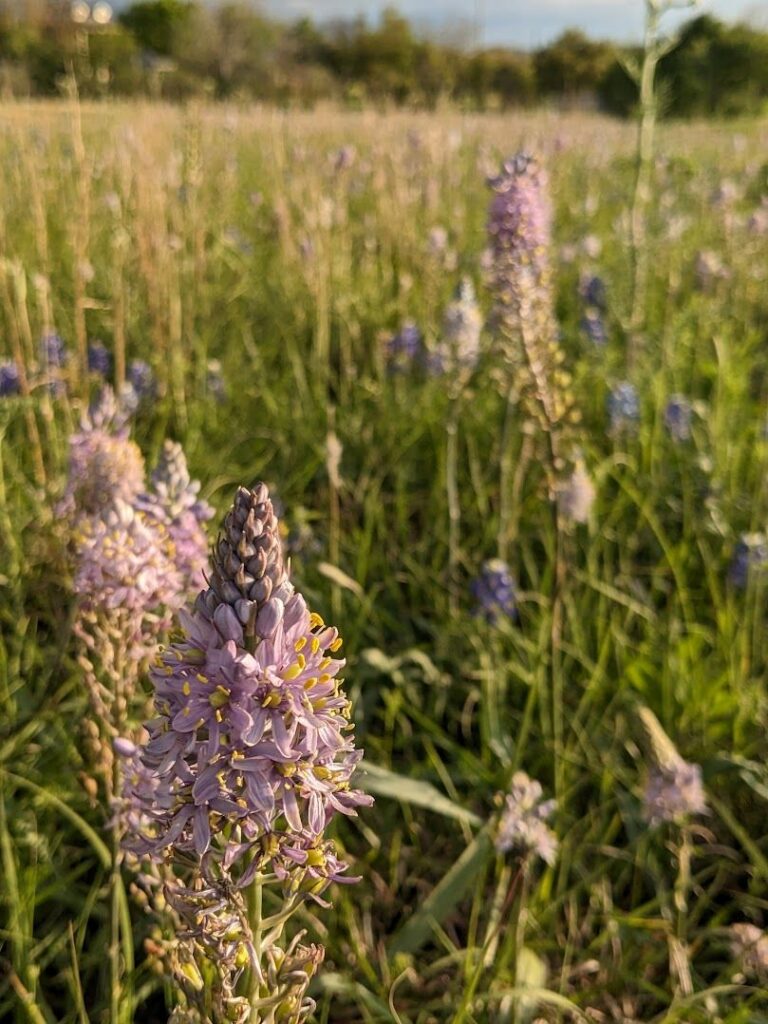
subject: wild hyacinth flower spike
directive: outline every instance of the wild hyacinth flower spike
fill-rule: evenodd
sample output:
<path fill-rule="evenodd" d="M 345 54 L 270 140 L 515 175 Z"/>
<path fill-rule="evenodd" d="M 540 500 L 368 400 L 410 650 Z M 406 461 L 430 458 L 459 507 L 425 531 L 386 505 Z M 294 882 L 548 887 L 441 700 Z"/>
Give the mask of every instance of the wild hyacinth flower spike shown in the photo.
<path fill-rule="evenodd" d="M 145 475 L 143 458 L 137 445 L 130 440 L 127 416 L 117 401 L 111 388 L 105 387 L 94 405 L 81 418 L 80 429 L 71 436 L 69 471 L 65 492 L 57 508 L 58 515 L 77 520 L 85 516 L 97 514 L 117 500 L 131 504 L 144 488 Z"/>
<path fill-rule="evenodd" d="M 203 571 L 207 565 L 208 543 L 204 525 L 213 515 L 213 509 L 199 497 L 200 482 L 191 480 L 183 448 L 176 442 L 166 440 L 158 463 L 152 473 L 149 491 L 139 499 L 140 506 L 164 525 L 174 546 L 174 561 L 181 575 L 187 592 L 192 594 L 204 584 Z"/>
<path fill-rule="evenodd" d="M 156 715 L 147 725 L 149 738 L 138 756 L 147 773 L 135 772 L 124 798 L 139 825 L 126 839 L 127 849 L 156 863 L 176 865 L 176 880 L 166 887 L 166 898 L 185 925 L 175 975 L 189 1002 L 215 1022 L 233 1019 L 257 1021 L 303 1021 L 311 1009 L 305 988 L 322 957 L 320 950 L 299 944 L 278 945 L 286 919 L 307 898 L 324 905 L 323 893 L 333 881 L 346 881 L 347 867 L 324 832 L 336 814 L 353 815 L 372 800 L 350 786 L 359 759 L 349 722 L 350 706 L 340 684 L 339 632 L 310 610 L 290 582 L 280 543 L 279 526 L 266 485 L 238 489 L 213 550 L 208 589 L 201 591 L 192 609 L 179 613 L 180 631 L 152 668 Z M 265 920 L 256 908 L 265 885 L 278 891 L 284 910 Z"/>

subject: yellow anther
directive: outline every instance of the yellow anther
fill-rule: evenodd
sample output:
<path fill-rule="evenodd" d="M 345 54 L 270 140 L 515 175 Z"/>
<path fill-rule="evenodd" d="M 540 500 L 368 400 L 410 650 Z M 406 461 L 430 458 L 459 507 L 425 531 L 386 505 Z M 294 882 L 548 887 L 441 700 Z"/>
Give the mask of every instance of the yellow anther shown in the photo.
<path fill-rule="evenodd" d="M 313 655 L 318 653 L 320 646 L 319 640 L 317 637 L 313 637 L 311 643 L 311 651 Z"/>
<path fill-rule="evenodd" d="M 326 657 L 320 662 L 319 667 L 321 671 L 325 670 L 329 666 L 330 666 L 333 660 L 332 658 Z"/>
<path fill-rule="evenodd" d="M 304 689 L 308 690 L 312 688 L 317 685 L 319 681 L 318 677 L 312 677 L 304 682 Z"/>
<path fill-rule="evenodd" d="M 291 681 L 297 678 L 300 674 L 304 666 L 297 661 L 282 673 L 282 678 L 287 681 Z"/>
<path fill-rule="evenodd" d="M 182 691 L 185 696 L 189 696 L 191 692 L 190 684 L 188 680 L 185 680 L 182 686 Z"/>
<path fill-rule="evenodd" d="M 207 684 L 209 680 L 206 676 L 200 673 L 196 673 L 196 679 L 200 682 L 204 684 Z"/>
<path fill-rule="evenodd" d="M 262 707 L 265 708 L 269 707 L 276 708 L 280 703 L 282 698 L 280 694 L 276 692 L 266 695 L 262 703 Z"/>
<path fill-rule="evenodd" d="M 338 651 L 341 647 L 343 643 L 343 639 L 341 637 L 337 637 L 337 639 L 330 645 L 329 649 L 333 652 Z"/>
<path fill-rule="evenodd" d="M 330 681 L 332 677 L 331 675 L 327 673 L 323 673 L 319 678 L 320 683 L 326 683 Z"/>
<path fill-rule="evenodd" d="M 297 653 L 301 652 L 305 646 L 307 641 L 307 638 L 303 636 L 298 639 L 295 643 L 294 648 Z"/>
<path fill-rule="evenodd" d="M 310 629 L 314 629 L 325 625 L 323 618 L 316 612 L 312 612 L 309 617 Z"/>

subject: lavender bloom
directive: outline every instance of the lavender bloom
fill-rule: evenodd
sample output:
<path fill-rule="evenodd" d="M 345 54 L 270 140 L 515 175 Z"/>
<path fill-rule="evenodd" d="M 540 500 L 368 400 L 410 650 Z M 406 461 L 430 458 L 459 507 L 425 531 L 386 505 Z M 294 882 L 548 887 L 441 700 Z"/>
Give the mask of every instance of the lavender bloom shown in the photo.
<path fill-rule="evenodd" d="M 493 559 L 484 563 L 480 575 L 471 585 L 471 591 L 477 603 L 476 613 L 484 618 L 489 624 L 496 625 L 505 618 L 517 619 L 516 590 L 515 581 L 506 563 L 499 559 Z"/>
<path fill-rule="evenodd" d="M 477 363 L 480 352 L 480 338 L 483 322 L 483 318 L 477 303 L 473 284 L 470 278 L 464 277 L 458 285 L 453 300 L 446 309 L 444 314 L 442 336 L 439 346 L 429 357 L 428 368 L 436 369 L 440 372 L 457 372 L 463 370 L 471 370 Z"/>
<path fill-rule="evenodd" d="M 82 520 L 77 532 L 78 564 L 74 582 L 74 590 L 81 600 L 81 607 L 96 610 L 123 609 L 150 613 L 163 620 L 168 617 L 168 609 L 180 607 L 181 581 L 172 562 L 173 548 L 169 537 L 163 528 L 140 510 L 115 497 L 111 506 L 100 515 Z"/>
<path fill-rule="evenodd" d="M 338 149 L 333 157 L 333 162 L 334 170 L 338 173 L 350 169 L 353 165 L 355 161 L 357 153 L 355 146 L 347 144 Z"/>
<path fill-rule="evenodd" d="M 40 354 L 41 360 L 46 367 L 59 369 L 63 367 L 67 361 L 68 355 L 63 339 L 56 332 L 50 332 L 43 335 L 40 344 Z"/>
<path fill-rule="evenodd" d="M 195 592 L 205 585 L 203 571 L 206 565 L 208 544 L 203 524 L 213 516 L 213 509 L 198 497 L 200 482 L 191 480 L 182 446 L 177 443 L 166 440 L 160 460 L 152 474 L 150 492 L 139 499 L 139 504 L 152 516 L 156 517 L 166 528 L 174 546 L 174 560 L 188 592 Z"/>
<path fill-rule="evenodd" d="M 644 815 L 649 824 L 656 825 L 666 822 L 681 824 L 694 816 L 708 813 L 699 765 L 686 762 L 678 756 L 672 761 L 653 770 L 648 780 L 644 794 Z"/>
<path fill-rule="evenodd" d="M 89 344 L 88 349 L 88 367 L 90 371 L 104 378 L 108 377 L 111 372 L 112 362 L 111 354 L 105 346 L 99 341 L 94 341 Z"/>
<path fill-rule="evenodd" d="M 612 434 L 618 434 L 635 426 L 640 419 L 640 410 L 638 394 L 636 388 L 630 382 L 622 382 L 614 387 L 609 394 L 607 404 L 611 430 Z"/>
<path fill-rule="evenodd" d="M 423 337 L 417 325 L 411 320 L 405 320 L 399 331 L 386 342 L 386 356 L 388 364 L 392 370 L 405 370 L 411 367 L 423 359 L 424 350 Z"/>
<path fill-rule="evenodd" d="M 70 439 L 70 464 L 66 489 L 58 508 L 58 514 L 77 517 L 96 514 L 117 500 L 132 503 L 144 487 L 144 464 L 140 449 L 128 438 L 124 414 L 120 411 L 111 389 L 105 388 L 99 401 L 81 421 L 81 428 Z"/>
<path fill-rule="evenodd" d="M 733 924 L 729 929 L 731 942 L 730 943 L 732 956 L 738 961 L 744 972 L 749 977 L 768 978 L 768 935 L 756 926 L 746 922 Z"/>
<path fill-rule="evenodd" d="M 7 397 L 18 394 L 20 390 L 20 377 L 18 369 L 14 361 L 4 361 L 0 363 L 0 397 Z"/>
<path fill-rule="evenodd" d="M 592 308 L 588 308 L 584 312 L 580 321 L 580 328 L 592 344 L 599 348 L 601 348 L 607 344 L 608 339 L 608 335 L 605 323 L 602 314 L 598 309 Z"/>
<path fill-rule="evenodd" d="M 551 209 L 548 196 L 546 174 L 533 158 L 525 154 L 520 154 L 503 164 L 500 175 L 490 182 L 494 192 L 489 212 L 488 229 L 493 255 L 493 284 L 496 302 L 496 317 L 502 323 L 516 322 L 530 308 L 537 326 L 540 320 L 552 321 L 553 307 L 550 266 L 548 253 L 551 240 Z"/>
<path fill-rule="evenodd" d="M 130 362 L 127 369 L 127 381 L 132 387 L 140 401 L 152 399 L 156 392 L 156 383 L 154 374 L 149 364 L 142 360 L 138 359 Z"/>
<path fill-rule="evenodd" d="M 555 862 L 558 844 L 556 836 L 546 823 L 554 812 L 556 805 L 554 800 L 543 801 L 543 791 L 539 782 L 531 780 L 525 772 L 516 772 L 512 779 L 510 791 L 506 797 L 505 806 L 500 819 L 495 844 L 498 851 L 502 853 L 514 851 L 522 855 L 534 854 L 550 865 Z"/>
<path fill-rule="evenodd" d="M 337 862 L 301 849 L 319 837 L 335 813 L 353 814 L 371 799 L 350 788 L 350 780 L 361 754 L 355 750 L 348 720 L 349 706 L 336 678 L 344 662 L 332 657 L 342 644 L 337 631 L 308 610 L 302 597 L 293 591 L 283 567 L 276 522 L 265 485 L 260 484 L 252 491 L 241 488 L 226 519 L 214 555 L 210 590 L 200 593 L 192 614 L 181 612 L 181 636 L 161 655 L 151 673 L 158 717 L 148 724 L 150 739 L 141 757 L 159 780 L 156 798 L 147 813 L 154 820 L 151 830 L 133 839 L 137 850 L 156 857 L 169 846 L 203 856 L 219 838 L 225 872 L 251 852 L 251 863 L 238 880 L 243 886 L 281 851 L 299 872 L 324 868 L 326 881 L 344 869 Z M 270 597 L 268 588 L 248 597 L 247 566 L 260 575 L 250 577 L 264 585 L 278 584 Z"/>
<path fill-rule="evenodd" d="M 672 439 L 677 442 L 683 442 L 691 439 L 692 427 L 692 419 L 693 411 L 690 403 L 683 395 L 672 395 L 668 401 L 664 413 L 664 424 Z"/>
<path fill-rule="evenodd" d="M 750 579 L 753 574 L 764 570 L 768 564 L 768 540 L 763 533 L 751 533 L 743 534 L 735 545 L 729 569 L 728 577 L 732 585 L 739 589 L 746 589 Z"/>

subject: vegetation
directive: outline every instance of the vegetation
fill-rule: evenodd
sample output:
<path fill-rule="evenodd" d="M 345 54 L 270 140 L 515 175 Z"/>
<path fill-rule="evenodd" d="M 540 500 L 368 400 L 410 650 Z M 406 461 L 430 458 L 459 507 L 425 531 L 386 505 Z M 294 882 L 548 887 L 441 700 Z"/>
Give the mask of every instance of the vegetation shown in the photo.
<path fill-rule="evenodd" d="M 21 13 L 15 0 L 0 1 L 0 86 L 9 95 L 56 95 L 75 78 L 81 97 L 159 95 L 172 100 L 200 97 L 264 101 L 302 106 L 329 99 L 355 106 L 367 101 L 432 107 L 441 100 L 480 110 L 549 102 L 570 106 L 596 106 L 624 117 L 635 110 L 638 90 L 625 68 L 638 55 L 610 43 L 591 40 L 579 31 L 569 30 L 551 44 L 531 53 L 501 48 L 466 48 L 420 36 L 393 8 L 385 11 L 378 26 L 359 18 L 319 26 L 308 18 L 290 24 L 274 20 L 249 4 L 233 0 L 212 7 L 195 0 L 137 0 L 122 11 L 115 23 L 103 25 L 92 19 L 74 22 L 68 4 L 28 0 Z M 659 72 L 663 111 L 675 117 L 732 116 L 762 112 L 768 96 L 768 34 L 746 25 L 727 25 L 706 14 L 687 22 L 678 44 L 661 61 Z"/>
<path fill-rule="evenodd" d="M 647 219 L 648 269 L 641 324 L 628 326 L 633 288 L 628 216 L 634 181 L 632 126 L 584 114 L 484 115 L 356 112 L 279 114 L 230 106 L 67 103 L 6 106 L 0 148 L 0 382 L 0 960 L 0 1018 L 18 1023 L 167 1020 L 170 992 L 159 970 L 160 939 L 128 871 L 114 875 L 108 842 L 112 814 L 93 755 L 91 710 L 72 630 L 74 597 L 57 503 L 66 485 L 69 436 L 106 377 L 119 388 L 133 360 L 148 362 L 155 384 L 134 416 L 133 433 L 150 465 L 169 436 L 181 442 L 218 522 L 238 484 L 266 479 L 280 503 L 295 584 L 343 633 L 347 686 L 376 804 L 333 830 L 361 883 L 334 889 L 329 911 L 300 910 L 300 923 L 328 952 L 313 988 L 318 1023 L 571 1021 L 766 1024 L 768 1004 L 758 947 L 739 955 L 732 927 L 768 925 L 766 614 L 768 495 L 765 256 L 768 230 L 762 127 L 660 126 Z M 548 169 L 555 206 L 552 258 L 560 351 L 571 376 L 572 422 L 595 504 L 568 524 L 554 506 L 527 393 L 518 402 L 491 326 L 483 326 L 479 363 L 455 377 L 433 361 L 407 359 L 409 337 L 434 354 L 445 331 L 444 313 L 461 275 L 473 280 L 485 323 L 492 308 L 487 266 L 488 174 L 524 142 Z M 535 862 L 493 849 L 492 825 L 517 770 L 528 772 L 558 804 L 548 820 L 560 846 Z M 648 775 L 671 745 L 701 770 L 708 813 L 651 826 L 643 811 Z M 504 616 L 479 617 L 470 583 L 500 550 L 507 560 Z M 289 36 L 297 47 L 325 46 L 306 26 Z M 112 359 L 88 364 L 87 347 L 99 338 Z M 70 356 L 52 364 L 50 335 L 55 330 Z M 26 369 L 26 384 L 12 383 L 9 362 Z M 352 58 L 333 73 L 359 81 Z"/>

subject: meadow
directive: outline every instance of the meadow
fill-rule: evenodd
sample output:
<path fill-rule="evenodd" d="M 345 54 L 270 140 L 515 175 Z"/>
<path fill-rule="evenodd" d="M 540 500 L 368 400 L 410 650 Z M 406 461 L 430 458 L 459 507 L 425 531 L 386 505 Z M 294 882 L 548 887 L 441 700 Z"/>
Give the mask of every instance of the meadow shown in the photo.
<path fill-rule="evenodd" d="M 131 433 L 151 467 L 167 437 L 179 441 L 214 515 L 207 527 L 211 542 L 239 484 L 269 483 L 296 587 L 344 637 L 346 688 L 364 761 L 355 780 L 376 802 L 332 827 L 358 884 L 332 887 L 329 908 L 301 905 L 296 921 L 326 953 L 312 985 L 315 1021 L 414 1024 L 556 1021 L 757 1024 L 768 1019 L 768 820 L 766 599 L 768 506 L 768 123 L 666 123 L 660 128 L 646 226 L 647 280 L 633 314 L 632 213 L 636 128 L 594 115 L 280 111 L 217 106 L 75 105 L 64 101 L 0 107 L 0 363 L 6 366 L 0 412 L 0 1019 L 31 1024 L 166 1021 L 176 998 L 156 950 L 162 938 L 127 865 L 115 865 L 108 793 L 93 745 L 93 708 L 73 627 L 78 609 L 60 500 L 67 483 L 70 437 L 106 379 L 119 390 L 140 359 L 153 381 L 131 417 Z M 491 174 L 520 149 L 534 153 L 548 174 L 554 212 L 550 252 L 559 340 L 587 506 L 569 519 L 548 482 L 544 432 L 516 388 L 496 337 L 487 230 Z M 557 804 L 547 821 L 558 841 L 555 856 L 501 850 L 495 842 L 505 795 L 522 770 Z M 478 359 L 456 373 L 436 359 L 451 298 L 463 276 L 473 283 L 483 324 Z M 700 765 L 706 807 L 649 821 L 649 783 L 663 766 Z M 490 606 L 476 582 L 490 559 L 509 565 L 502 600 Z M 146 680 L 130 713 L 140 719 L 150 688 Z M 69 355 L 51 356 L 54 331 Z"/>

